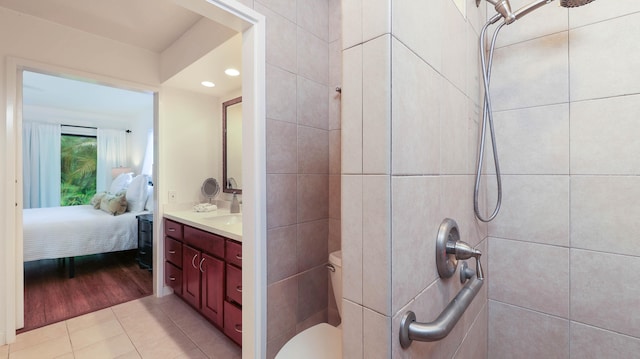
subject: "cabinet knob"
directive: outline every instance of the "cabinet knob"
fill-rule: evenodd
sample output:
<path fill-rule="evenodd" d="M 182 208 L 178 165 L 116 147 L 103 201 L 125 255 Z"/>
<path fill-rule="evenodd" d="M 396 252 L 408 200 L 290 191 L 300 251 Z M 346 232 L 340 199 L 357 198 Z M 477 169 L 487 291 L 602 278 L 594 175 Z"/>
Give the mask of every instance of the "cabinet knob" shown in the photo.
<path fill-rule="evenodd" d="M 238 285 L 240 286 L 236 286 L 236 291 L 242 293 L 242 285 Z"/>
<path fill-rule="evenodd" d="M 170 281 L 174 281 L 177 279 L 174 277 L 170 276 L 169 279 Z"/>
<path fill-rule="evenodd" d="M 174 228 L 169 228 L 168 231 L 170 232 L 174 232 L 177 230 Z"/>
<path fill-rule="evenodd" d="M 237 324 L 234 326 L 234 330 L 239 333 L 242 333 L 242 326 L 241 324 Z"/>
<path fill-rule="evenodd" d="M 236 259 L 241 260 L 242 260 L 242 255 L 240 254 L 236 254 L 235 257 Z"/>
<path fill-rule="evenodd" d="M 169 250 L 168 253 L 170 254 L 174 254 L 177 252 L 174 250 Z"/>

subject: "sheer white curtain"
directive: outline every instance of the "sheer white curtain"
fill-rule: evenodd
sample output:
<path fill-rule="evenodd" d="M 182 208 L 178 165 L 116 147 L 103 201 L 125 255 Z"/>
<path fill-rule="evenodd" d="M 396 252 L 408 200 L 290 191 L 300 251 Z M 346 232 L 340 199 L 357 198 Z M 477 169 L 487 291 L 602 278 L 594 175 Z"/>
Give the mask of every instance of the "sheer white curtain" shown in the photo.
<path fill-rule="evenodd" d="M 97 129 L 97 169 L 96 188 L 97 192 L 109 190 L 108 189 L 112 181 L 111 172 L 112 168 L 117 167 L 123 167 L 127 166 L 127 147 L 125 130 Z"/>
<path fill-rule="evenodd" d="M 60 206 L 61 194 L 61 129 L 60 125 L 24 121 L 23 126 L 23 198 L 24 208 L 56 207 Z"/>
<path fill-rule="evenodd" d="M 152 177 L 153 163 L 153 131 L 149 130 L 147 137 L 147 144 L 142 168 L 141 173 Z"/>

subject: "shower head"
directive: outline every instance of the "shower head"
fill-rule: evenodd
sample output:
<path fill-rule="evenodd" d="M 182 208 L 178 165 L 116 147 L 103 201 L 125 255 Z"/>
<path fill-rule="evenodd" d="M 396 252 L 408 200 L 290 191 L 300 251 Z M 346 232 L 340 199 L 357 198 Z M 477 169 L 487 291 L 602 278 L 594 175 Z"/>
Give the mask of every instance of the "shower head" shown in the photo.
<path fill-rule="evenodd" d="M 561 6 L 567 8 L 577 7 L 582 6 L 588 4 L 595 0 L 561 0 Z"/>
<path fill-rule="evenodd" d="M 509 0 L 486 0 L 490 3 L 494 5 L 495 9 L 501 16 L 504 20 L 506 24 L 510 24 L 533 11 L 543 6 L 552 2 L 554 0 L 536 0 L 512 13 Z M 562 7 L 569 8 L 576 7 L 588 4 L 596 0 L 560 0 L 560 4 Z M 496 17 L 494 21 L 492 18 L 492 23 L 497 22 L 501 17 Z"/>

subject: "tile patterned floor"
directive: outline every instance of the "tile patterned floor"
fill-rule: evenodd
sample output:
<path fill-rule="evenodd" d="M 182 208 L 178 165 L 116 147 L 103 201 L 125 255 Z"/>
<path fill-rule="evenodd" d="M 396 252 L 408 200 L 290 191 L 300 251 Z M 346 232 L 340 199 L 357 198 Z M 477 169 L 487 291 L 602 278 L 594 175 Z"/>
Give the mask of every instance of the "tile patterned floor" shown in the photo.
<path fill-rule="evenodd" d="M 179 359 L 194 358 L 241 359 L 241 349 L 232 342 L 185 303 L 174 295 L 161 298 L 151 296 L 114 306 L 109 308 L 54 324 L 18 335 L 15 344 L 0 346 L 0 359 L 58 358 L 62 359 L 141 358 L 174 358 Z"/>

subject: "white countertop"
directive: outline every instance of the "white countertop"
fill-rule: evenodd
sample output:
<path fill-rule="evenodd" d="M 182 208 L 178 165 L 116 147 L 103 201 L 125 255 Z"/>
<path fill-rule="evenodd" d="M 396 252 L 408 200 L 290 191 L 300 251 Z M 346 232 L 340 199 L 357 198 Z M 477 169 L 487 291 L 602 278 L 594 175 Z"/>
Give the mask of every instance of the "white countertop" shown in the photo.
<path fill-rule="evenodd" d="M 241 215 L 241 213 L 233 214 L 230 213 L 228 208 L 218 208 L 217 210 L 208 212 L 196 212 L 190 209 L 181 209 L 165 210 L 163 214 L 164 217 L 196 228 L 241 242 L 242 242 L 242 222 L 227 224 L 218 223 L 213 219 L 216 217 L 235 215 Z"/>

